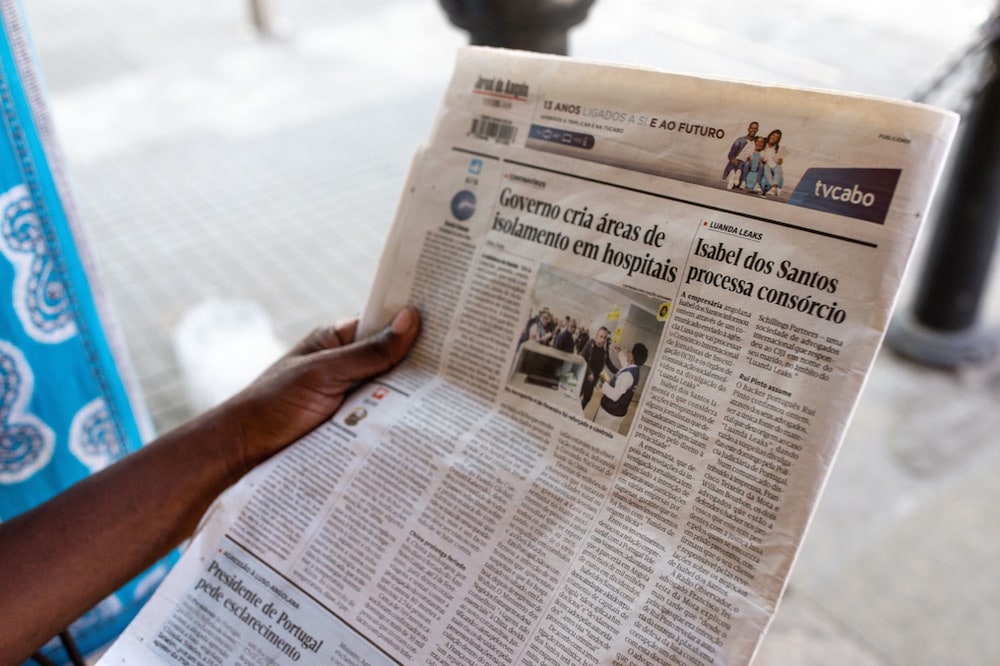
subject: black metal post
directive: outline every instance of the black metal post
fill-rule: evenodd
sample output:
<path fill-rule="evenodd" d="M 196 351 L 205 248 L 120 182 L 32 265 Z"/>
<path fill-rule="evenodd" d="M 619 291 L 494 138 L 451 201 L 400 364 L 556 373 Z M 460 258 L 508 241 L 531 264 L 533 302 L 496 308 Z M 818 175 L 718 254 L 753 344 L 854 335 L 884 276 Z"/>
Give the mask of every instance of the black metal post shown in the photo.
<path fill-rule="evenodd" d="M 568 29 L 585 19 L 594 0 L 438 0 L 454 25 L 470 33 L 470 43 L 474 45 L 503 47 L 564 55 L 568 53 Z"/>
<path fill-rule="evenodd" d="M 973 99 L 962 125 L 956 151 L 942 185 L 943 198 L 937 212 L 937 223 L 917 290 L 912 313 L 898 316 L 889 331 L 887 344 L 901 354 L 930 365 L 950 368 L 986 361 L 997 355 L 998 335 L 980 329 L 978 319 L 983 294 L 986 287 L 1000 229 L 1000 15 L 999 11 L 991 21 L 982 86 Z"/>

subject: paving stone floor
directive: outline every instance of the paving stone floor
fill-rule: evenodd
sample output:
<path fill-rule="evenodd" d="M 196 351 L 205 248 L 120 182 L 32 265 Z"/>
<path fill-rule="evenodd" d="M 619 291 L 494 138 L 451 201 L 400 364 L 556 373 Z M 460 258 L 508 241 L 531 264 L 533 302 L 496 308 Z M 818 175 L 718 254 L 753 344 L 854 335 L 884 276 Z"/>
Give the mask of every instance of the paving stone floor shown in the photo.
<path fill-rule="evenodd" d="M 278 338 L 289 344 L 317 323 L 358 313 L 363 304 L 411 155 L 428 133 L 451 68 L 454 49 L 466 41 L 432 0 L 370 0 L 355 4 L 297 0 L 272 0 L 283 36 L 263 40 L 252 30 L 247 2 L 24 0 L 51 96 L 53 113 L 104 282 L 115 307 L 154 421 L 161 431 L 191 416 L 182 374 L 172 347 L 172 332 L 187 311 L 208 299 L 249 299 L 269 313 Z M 878 359 L 756 666 L 1000 664 L 1000 532 L 994 509 L 1000 502 L 1000 367 L 995 363 L 951 373 L 927 369 L 884 351 Z M 570 48 L 576 56 L 715 75 L 908 98 L 926 87 L 972 40 L 994 4 L 985 0 L 956 0 L 950 4 L 892 1 L 663 3 L 655 0 L 599 0 L 585 23 L 571 33 Z M 930 100 L 959 109 L 974 80 L 972 61 L 961 66 Z M 991 285 L 983 320 L 992 327 L 1000 317 L 999 291 Z M 909 294 L 921 264 L 918 257 L 906 287 Z"/>

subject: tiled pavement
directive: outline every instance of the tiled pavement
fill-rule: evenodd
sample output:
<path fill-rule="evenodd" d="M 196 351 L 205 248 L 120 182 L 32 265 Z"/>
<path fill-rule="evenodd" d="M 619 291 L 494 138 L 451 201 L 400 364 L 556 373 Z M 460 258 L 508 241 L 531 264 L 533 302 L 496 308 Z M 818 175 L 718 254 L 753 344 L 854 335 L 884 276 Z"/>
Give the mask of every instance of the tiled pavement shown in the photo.
<path fill-rule="evenodd" d="M 449 26 L 434 0 L 371 0 L 355 4 L 297 0 L 270 0 L 287 28 L 282 39 L 260 39 L 253 31 L 246 2 L 24 0 L 50 91 L 54 116 L 95 253 L 156 424 L 163 431 L 191 414 L 170 336 L 184 313 L 207 299 L 249 299 L 265 307 L 280 339 L 290 343 L 318 323 L 355 314 L 362 306 L 411 156 L 429 129 L 463 35 Z M 1000 365 L 953 373 L 926 369 L 882 352 L 862 399 L 757 666 L 1000 664 L 1000 532 L 994 509 L 1000 502 L 1000 408 Z M 993 6 L 988 0 L 960 0 L 947 4 L 893 1 L 664 3 L 653 0 L 598 0 L 587 21 L 570 34 L 574 55 L 691 72 L 905 97 L 924 87 L 970 40 Z M 964 67 L 932 101 L 955 107 L 969 88 L 972 68 Z M 988 324 L 1000 319 L 1000 300 L 994 287 L 983 315 Z"/>

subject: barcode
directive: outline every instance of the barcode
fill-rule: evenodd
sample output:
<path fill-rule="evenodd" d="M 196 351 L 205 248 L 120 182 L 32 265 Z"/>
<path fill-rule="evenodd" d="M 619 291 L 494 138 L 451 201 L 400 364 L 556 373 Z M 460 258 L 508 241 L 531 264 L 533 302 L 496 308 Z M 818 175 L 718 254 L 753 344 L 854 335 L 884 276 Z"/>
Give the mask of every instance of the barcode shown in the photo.
<path fill-rule="evenodd" d="M 492 139 L 501 144 L 510 144 L 516 138 L 517 132 L 517 128 L 508 120 L 484 116 L 473 119 L 469 134 L 479 139 L 484 140 Z"/>
<path fill-rule="evenodd" d="M 484 106 L 491 106 L 497 108 L 508 109 L 512 108 L 512 104 L 509 100 L 505 100 L 490 98 L 486 98 L 482 100 Z"/>

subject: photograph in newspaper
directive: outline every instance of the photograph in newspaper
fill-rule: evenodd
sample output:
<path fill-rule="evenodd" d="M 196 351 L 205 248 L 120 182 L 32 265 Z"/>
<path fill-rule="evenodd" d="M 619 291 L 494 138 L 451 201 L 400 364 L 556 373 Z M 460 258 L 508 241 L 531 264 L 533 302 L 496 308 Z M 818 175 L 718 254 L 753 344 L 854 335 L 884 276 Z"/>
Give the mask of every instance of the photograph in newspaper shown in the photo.
<path fill-rule="evenodd" d="M 507 386 L 513 392 L 529 396 L 567 413 L 597 424 L 616 434 L 628 434 L 650 370 L 647 360 L 658 346 L 670 304 L 592 280 L 585 276 L 568 274 L 550 266 L 541 265 L 531 291 L 529 315 L 520 334 Z"/>
<path fill-rule="evenodd" d="M 353 394 L 333 419 L 246 477 L 216 503 L 178 566 L 102 663 L 193 663 L 311 663 L 748 664 L 770 624 L 825 480 L 884 334 L 907 262 L 957 124 L 954 114 L 911 103 L 694 77 L 494 49 L 462 49 L 431 138 L 414 160 L 362 323 L 371 332 L 406 302 L 420 307 L 422 333 L 406 364 Z"/>

